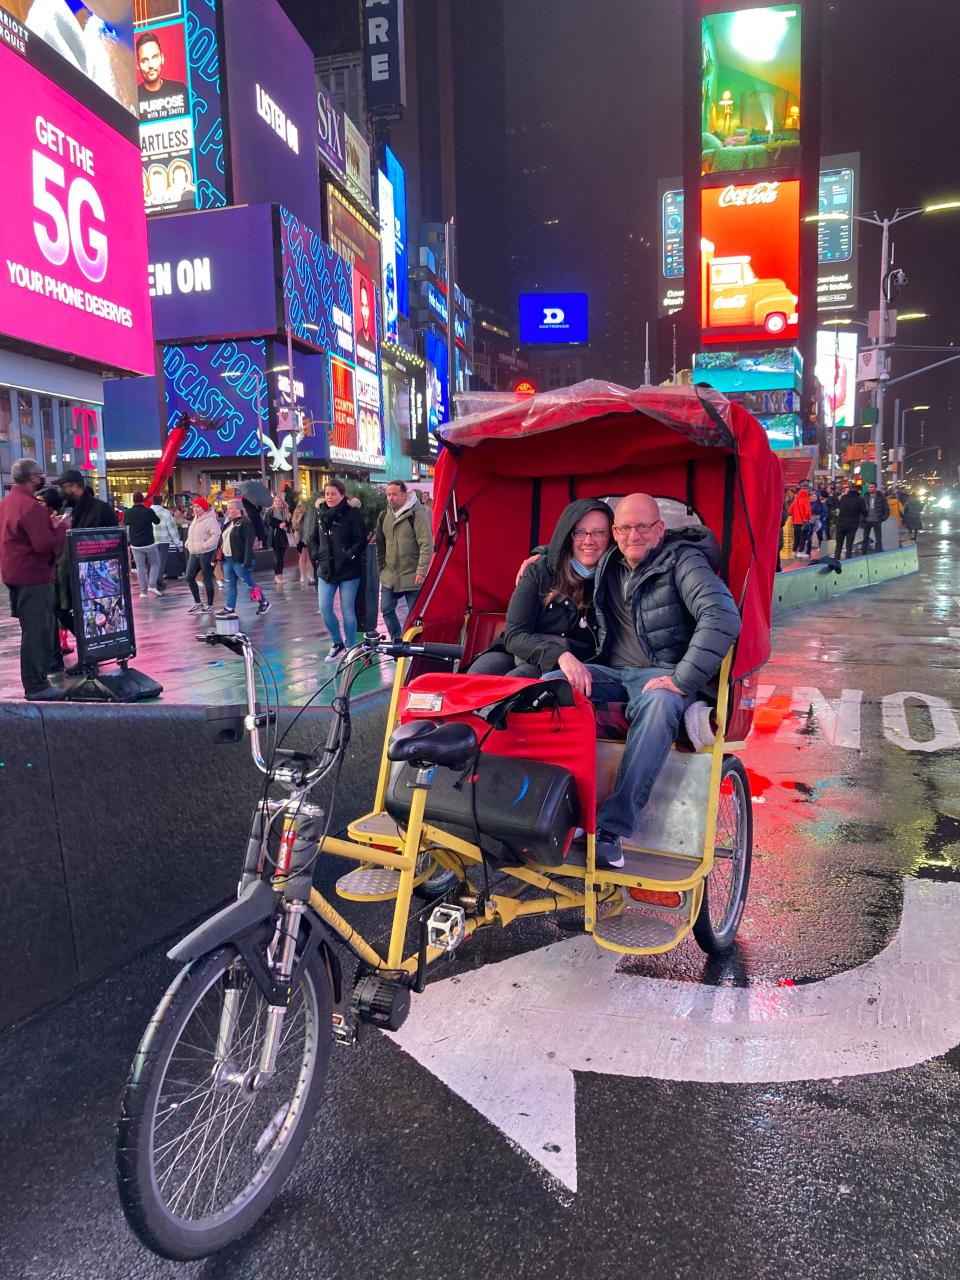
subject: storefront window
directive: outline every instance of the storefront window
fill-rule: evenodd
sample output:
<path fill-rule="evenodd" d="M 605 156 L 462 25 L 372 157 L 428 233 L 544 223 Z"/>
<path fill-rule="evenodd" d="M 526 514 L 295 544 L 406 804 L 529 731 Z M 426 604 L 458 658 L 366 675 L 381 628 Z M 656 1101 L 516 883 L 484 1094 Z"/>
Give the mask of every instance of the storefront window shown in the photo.
<path fill-rule="evenodd" d="M 0 388 L 0 491 L 4 490 L 10 482 L 10 473 L 13 461 L 12 440 L 12 415 L 11 392 L 6 388 Z"/>
<path fill-rule="evenodd" d="M 49 474 L 57 475 L 61 469 L 55 420 L 55 402 L 51 396 L 39 396 L 39 405 L 43 454 L 43 464 Z"/>
<path fill-rule="evenodd" d="M 33 402 L 33 396 L 30 392 L 17 391 L 18 405 L 20 443 L 19 452 L 21 457 L 38 458 L 37 454 Z"/>

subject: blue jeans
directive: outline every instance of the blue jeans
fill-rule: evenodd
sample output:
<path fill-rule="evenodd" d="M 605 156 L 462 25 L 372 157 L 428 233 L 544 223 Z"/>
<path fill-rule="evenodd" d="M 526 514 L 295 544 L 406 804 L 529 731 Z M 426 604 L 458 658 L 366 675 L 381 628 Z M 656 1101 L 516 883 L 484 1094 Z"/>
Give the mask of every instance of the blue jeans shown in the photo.
<path fill-rule="evenodd" d="M 357 626 L 355 603 L 360 583 L 359 577 L 338 583 L 328 583 L 319 578 L 317 585 L 319 610 L 330 635 L 331 643 L 335 645 L 345 644 L 349 648 L 356 642 Z M 334 600 L 339 589 L 340 595 L 340 603 L 343 620 L 343 634 L 341 633 L 340 622 L 334 610 Z"/>
<path fill-rule="evenodd" d="M 232 611 L 236 606 L 238 589 L 238 580 L 242 580 L 252 592 L 256 586 L 252 568 L 247 566 L 231 557 L 225 557 L 222 563 L 226 594 L 226 607 Z"/>
<path fill-rule="evenodd" d="M 592 677 L 591 702 L 625 702 L 629 728 L 615 788 L 597 815 L 597 827 L 621 836 L 631 835 L 636 826 L 638 815 L 644 808 L 677 734 L 684 711 L 695 699 L 695 695 L 682 696 L 660 688 L 643 694 L 644 685 L 656 677 L 674 675 L 671 668 L 615 668 L 591 663 L 586 665 Z M 543 679 L 564 678 L 561 672 L 550 672 Z"/>
<path fill-rule="evenodd" d="M 388 587 L 381 585 L 380 592 L 381 613 L 391 639 L 395 641 L 401 639 L 402 630 L 396 610 L 397 603 L 402 599 L 406 601 L 408 609 L 408 618 L 419 592 L 419 587 L 403 591 L 396 591 Z"/>

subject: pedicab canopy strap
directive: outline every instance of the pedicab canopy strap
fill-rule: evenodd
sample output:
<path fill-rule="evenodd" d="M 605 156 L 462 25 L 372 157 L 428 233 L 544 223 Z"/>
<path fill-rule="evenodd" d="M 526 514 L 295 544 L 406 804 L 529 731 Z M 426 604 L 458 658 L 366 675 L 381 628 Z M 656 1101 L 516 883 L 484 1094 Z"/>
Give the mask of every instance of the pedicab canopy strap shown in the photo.
<path fill-rule="evenodd" d="M 440 673 L 419 675 L 400 692 L 399 717 L 401 724 L 421 717 L 437 721 L 454 720 L 471 725 L 476 731 L 481 751 L 568 768 L 575 778 L 581 815 L 595 814 L 596 778 L 596 718 L 590 702 L 564 681 L 536 681 L 509 677 Z"/>
<path fill-rule="evenodd" d="M 529 547 L 530 552 L 540 544 L 540 523 L 541 517 L 542 483 L 540 477 L 535 477 L 532 481 L 531 504 L 531 521 Z"/>

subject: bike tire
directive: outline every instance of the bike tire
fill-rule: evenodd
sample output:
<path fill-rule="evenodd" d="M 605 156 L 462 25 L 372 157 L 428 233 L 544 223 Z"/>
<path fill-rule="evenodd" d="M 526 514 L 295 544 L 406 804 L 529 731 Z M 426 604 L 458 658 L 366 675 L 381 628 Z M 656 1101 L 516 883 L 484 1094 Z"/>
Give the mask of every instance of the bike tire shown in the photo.
<path fill-rule="evenodd" d="M 189 1126 L 189 1105 L 198 1115 L 208 1106 L 207 1119 L 197 1122 L 196 1132 L 215 1131 L 222 1118 L 220 1143 L 231 1142 L 223 1167 L 224 1174 L 255 1106 L 264 1100 L 237 1158 L 241 1160 L 256 1134 L 258 1120 L 276 1105 L 291 1076 L 279 1070 L 275 1080 L 250 1103 L 242 1119 L 237 1119 L 250 1096 L 203 1075 L 206 1054 L 212 1067 L 217 1050 L 208 1051 L 199 1030 L 204 1027 L 204 1001 L 215 1012 L 218 988 L 225 992 L 228 973 L 246 977 L 241 1012 L 252 999 L 248 1020 L 255 1029 L 267 1005 L 234 948 L 225 947 L 205 955 L 181 971 L 165 994 L 147 1028 L 134 1059 L 124 1093 L 117 1135 L 117 1176 L 119 1196 L 127 1221 L 144 1245 L 161 1256 L 180 1261 L 195 1260 L 217 1252 L 246 1233 L 275 1199 L 298 1157 L 312 1125 L 328 1069 L 332 1038 L 332 997 L 330 977 L 320 954 L 315 951 L 300 971 L 283 1026 L 282 1045 L 299 1033 L 297 1019 L 303 1009 L 304 1051 L 297 1069 L 295 1042 L 289 1058 L 297 1072 L 294 1099 L 274 1112 L 252 1152 L 260 1159 L 260 1144 L 266 1142 L 261 1166 L 233 1200 L 218 1212 L 192 1218 L 176 1211 L 181 1191 L 171 1207 L 160 1189 L 169 1184 L 173 1162 L 162 1176 L 157 1155 L 179 1140 L 186 1164 L 196 1137 L 179 1139 L 181 1120 Z M 184 1051 L 174 1067 L 189 1074 L 196 1056 L 198 1079 L 207 1090 L 200 1101 L 191 1096 L 157 1108 L 166 1083 L 173 1091 L 187 1083 L 168 1073 L 179 1047 Z M 248 1050 L 251 1063 L 256 1059 L 256 1038 L 244 1046 L 245 1031 L 236 1043 L 241 1067 Z M 212 1158 L 212 1153 L 197 1175 L 197 1188 L 186 1205 L 188 1215 Z M 160 1125 L 173 1121 L 174 1129 L 165 1131 L 158 1146 L 156 1139 Z M 192 1165 L 203 1159 L 207 1138 L 203 1137 Z M 183 1035 L 187 1028 L 202 1041 L 200 1047 Z M 272 1085 L 283 1079 L 283 1088 L 271 1096 Z M 281 1047 L 277 1067 L 288 1062 Z M 219 1157 L 212 1197 L 220 1178 Z"/>
<path fill-rule="evenodd" d="M 727 955 L 734 945 L 746 902 L 752 863 L 753 825 L 752 805 L 748 778 L 745 767 L 737 757 L 727 756 L 723 759 L 718 806 L 714 869 L 706 879 L 700 909 L 693 926 L 694 938 L 708 956 L 719 957 Z M 729 879 L 720 874 L 729 856 L 731 872 Z"/>

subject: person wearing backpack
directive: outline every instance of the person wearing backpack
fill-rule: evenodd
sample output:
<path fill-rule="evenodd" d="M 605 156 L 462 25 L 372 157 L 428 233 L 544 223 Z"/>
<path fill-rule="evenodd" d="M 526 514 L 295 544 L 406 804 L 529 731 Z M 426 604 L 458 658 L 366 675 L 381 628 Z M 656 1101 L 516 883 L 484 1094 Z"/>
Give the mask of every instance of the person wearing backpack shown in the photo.
<path fill-rule="evenodd" d="M 426 576 L 433 550 L 433 541 L 430 514 L 418 500 L 415 492 L 409 493 L 403 480 L 390 480 L 386 487 L 387 508 L 378 519 L 376 529 L 376 542 L 380 584 L 380 602 L 383 619 L 393 642 L 401 639 L 402 631 L 396 609 L 400 599 L 405 599 L 409 615 Z"/>

